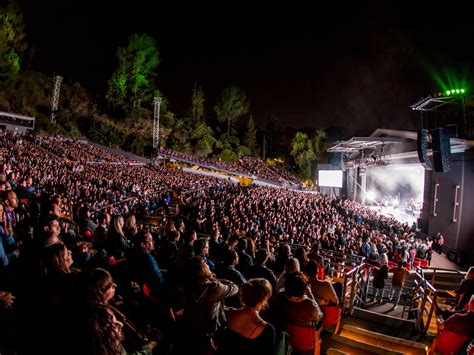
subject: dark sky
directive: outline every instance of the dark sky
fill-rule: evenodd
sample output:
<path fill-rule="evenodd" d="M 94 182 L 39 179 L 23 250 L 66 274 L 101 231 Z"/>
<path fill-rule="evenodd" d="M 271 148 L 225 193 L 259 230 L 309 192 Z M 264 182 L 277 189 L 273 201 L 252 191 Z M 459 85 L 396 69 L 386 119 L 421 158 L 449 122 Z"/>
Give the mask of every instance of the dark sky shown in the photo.
<path fill-rule="evenodd" d="M 146 33 L 156 38 L 161 60 L 158 70 L 158 87 L 168 98 L 171 110 L 182 116 L 189 107 L 193 82 L 197 80 L 205 92 L 207 108 L 210 114 L 218 94 L 228 85 L 237 85 L 245 90 L 251 104 L 251 111 L 262 128 L 271 114 L 278 116 L 283 124 L 295 127 L 316 127 L 341 126 L 352 132 L 378 128 L 417 129 L 419 117 L 408 105 L 440 88 L 431 75 L 433 70 L 443 77 L 454 71 L 460 77 L 469 79 L 474 59 L 473 45 L 474 25 L 462 3 L 436 7 L 434 3 L 410 1 L 403 5 L 400 1 L 336 2 L 332 5 L 322 5 L 315 1 L 306 5 L 295 3 L 225 1 L 216 3 L 142 0 L 113 2 L 103 1 L 30 0 L 21 1 L 29 40 L 35 47 L 33 67 L 49 75 L 55 72 L 65 77 L 65 81 L 78 81 L 96 94 L 104 94 L 108 80 L 115 67 L 115 52 L 118 46 L 125 46 L 131 33 Z"/>

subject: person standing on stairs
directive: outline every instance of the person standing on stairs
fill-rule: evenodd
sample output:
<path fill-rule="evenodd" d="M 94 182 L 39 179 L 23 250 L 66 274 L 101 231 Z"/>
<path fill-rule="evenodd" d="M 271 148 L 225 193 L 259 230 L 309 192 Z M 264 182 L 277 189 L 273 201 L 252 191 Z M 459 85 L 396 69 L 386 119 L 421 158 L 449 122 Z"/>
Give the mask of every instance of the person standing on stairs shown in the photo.
<path fill-rule="evenodd" d="M 388 269 L 386 264 L 382 264 L 380 268 L 374 268 L 373 272 L 374 276 L 373 278 L 374 298 L 374 302 L 377 302 L 382 303 L 383 301 L 383 293 L 385 285 L 385 281 L 388 277 Z"/>
<path fill-rule="evenodd" d="M 389 270 L 389 272 L 393 273 L 392 280 L 392 287 L 390 293 L 390 299 L 394 304 L 392 310 L 397 309 L 406 276 L 409 274 L 409 270 L 403 266 L 403 260 L 398 260 L 398 266 Z"/>

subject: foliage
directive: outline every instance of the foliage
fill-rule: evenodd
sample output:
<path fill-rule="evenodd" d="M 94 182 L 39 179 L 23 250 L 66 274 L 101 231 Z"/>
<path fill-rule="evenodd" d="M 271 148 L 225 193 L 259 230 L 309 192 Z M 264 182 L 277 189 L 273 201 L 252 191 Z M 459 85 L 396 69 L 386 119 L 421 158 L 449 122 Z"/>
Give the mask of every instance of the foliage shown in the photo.
<path fill-rule="evenodd" d="M 240 141 L 238 137 L 224 133 L 219 137 L 219 139 L 217 143 L 217 148 L 224 149 L 233 150 L 239 146 L 240 142 Z"/>
<path fill-rule="evenodd" d="M 200 86 L 195 82 L 192 93 L 191 102 L 191 109 L 190 116 L 193 121 L 193 122 L 197 122 L 203 119 L 204 117 L 204 104 L 205 100 L 204 98 L 204 94 Z"/>
<path fill-rule="evenodd" d="M 191 134 L 192 143 L 195 148 L 196 152 L 200 155 L 206 155 L 212 152 L 215 145 L 218 141 L 214 138 L 214 134 L 212 130 L 205 122 L 201 120 L 196 125 L 193 130 Z"/>
<path fill-rule="evenodd" d="M 191 152 L 190 130 L 189 125 L 189 119 L 183 118 L 181 119 L 177 119 L 168 140 L 170 143 L 170 147 L 175 150 L 180 151 L 187 152 Z"/>
<path fill-rule="evenodd" d="M 299 168 L 300 176 L 305 179 L 309 179 L 311 176 L 311 165 L 312 161 L 316 158 L 311 142 L 306 133 L 303 133 L 298 131 L 292 141 L 291 148 L 291 155 L 294 159 L 296 164 Z"/>
<path fill-rule="evenodd" d="M 237 156 L 232 150 L 228 149 L 224 149 L 220 154 L 220 158 L 224 161 L 230 162 L 234 162 L 237 160 Z"/>
<path fill-rule="evenodd" d="M 8 0 L 5 7 L 0 7 L 0 77 L 5 76 L 13 76 L 19 73 L 21 65 L 21 57 L 27 47 L 27 42 L 25 41 L 25 37 L 23 21 L 23 16 L 20 10 L 17 2 L 13 0 Z"/>
<path fill-rule="evenodd" d="M 237 153 L 239 157 L 247 156 L 251 156 L 252 155 L 252 151 L 246 146 L 239 145 L 237 149 Z"/>
<path fill-rule="evenodd" d="M 219 122 L 227 122 L 227 135 L 231 135 L 231 122 L 234 122 L 239 118 L 249 112 L 249 102 L 247 101 L 245 92 L 241 88 L 234 86 L 225 89 L 219 97 L 218 97 L 216 105 L 214 107 L 214 111 L 216 112 Z"/>
<path fill-rule="evenodd" d="M 318 160 L 321 160 L 327 148 L 328 144 L 327 139 L 327 135 L 324 129 L 317 129 L 313 137 L 311 139 L 311 144 L 313 151 L 315 155 Z"/>
<path fill-rule="evenodd" d="M 155 71 L 159 63 L 159 56 L 155 39 L 145 34 L 139 35 L 134 33 L 129 39 L 128 46 L 118 48 L 117 53 L 118 65 L 116 70 L 109 81 L 107 97 L 108 102 L 111 107 L 140 106 L 142 101 L 146 102 L 150 102 L 152 98 L 156 94 L 154 82 L 155 76 Z"/>
<path fill-rule="evenodd" d="M 266 145 L 268 149 L 266 150 L 267 156 L 274 156 L 275 154 L 276 138 L 280 124 L 280 119 L 272 114 L 267 122 L 265 140 L 266 138 Z"/>
<path fill-rule="evenodd" d="M 252 115 L 250 115 L 247 125 L 247 130 L 245 134 L 243 142 L 249 149 L 251 153 L 252 154 L 248 154 L 251 155 L 255 154 L 257 146 L 257 139 L 256 132 L 257 132 L 255 127 L 254 122 Z"/>
<path fill-rule="evenodd" d="M 90 137 L 97 143 L 111 147 L 119 147 L 123 145 L 127 137 L 127 133 L 125 129 L 117 125 L 113 122 L 109 120 L 105 119 L 99 119 L 93 122 L 90 132 Z"/>

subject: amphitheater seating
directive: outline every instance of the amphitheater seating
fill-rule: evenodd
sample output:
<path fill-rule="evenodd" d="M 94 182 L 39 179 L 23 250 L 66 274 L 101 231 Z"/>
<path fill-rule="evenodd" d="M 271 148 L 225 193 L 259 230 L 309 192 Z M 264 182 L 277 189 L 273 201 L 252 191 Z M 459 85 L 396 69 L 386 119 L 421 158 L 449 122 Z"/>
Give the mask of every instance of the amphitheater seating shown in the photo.
<path fill-rule="evenodd" d="M 322 328 L 317 329 L 313 327 L 305 327 L 297 326 L 289 324 L 287 327 L 290 343 L 292 348 L 300 352 L 304 352 L 313 350 L 315 355 L 319 355 L 320 349 L 321 341 L 320 337 Z"/>
<path fill-rule="evenodd" d="M 439 352 L 445 354 L 458 354 L 463 347 L 468 340 L 469 342 L 469 337 L 465 336 L 461 336 L 454 333 L 450 331 L 444 329 L 444 330 L 439 331 L 433 344 L 430 353 Z"/>
<path fill-rule="evenodd" d="M 322 326 L 324 329 L 333 328 L 334 326 L 334 333 L 338 332 L 341 320 L 341 313 L 342 315 L 341 307 L 336 305 L 322 305 L 324 306 L 320 306 L 320 307 L 323 312 L 325 317 Z"/>

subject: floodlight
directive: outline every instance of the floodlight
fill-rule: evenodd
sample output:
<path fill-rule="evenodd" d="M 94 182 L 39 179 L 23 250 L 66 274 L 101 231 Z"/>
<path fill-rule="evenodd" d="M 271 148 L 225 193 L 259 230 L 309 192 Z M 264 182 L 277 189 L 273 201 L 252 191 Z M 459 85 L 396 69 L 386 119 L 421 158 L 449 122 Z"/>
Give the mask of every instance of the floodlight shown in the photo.
<path fill-rule="evenodd" d="M 376 194 L 374 191 L 368 191 L 366 194 L 366 198 L 369 200 L 373 200 L 371 201 L 375 200 Z"/>

